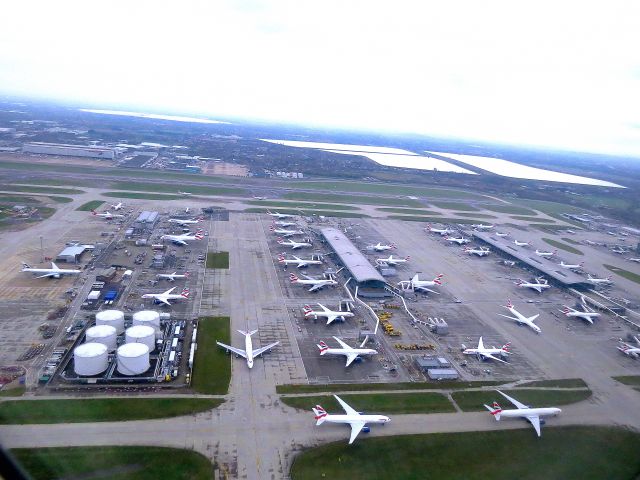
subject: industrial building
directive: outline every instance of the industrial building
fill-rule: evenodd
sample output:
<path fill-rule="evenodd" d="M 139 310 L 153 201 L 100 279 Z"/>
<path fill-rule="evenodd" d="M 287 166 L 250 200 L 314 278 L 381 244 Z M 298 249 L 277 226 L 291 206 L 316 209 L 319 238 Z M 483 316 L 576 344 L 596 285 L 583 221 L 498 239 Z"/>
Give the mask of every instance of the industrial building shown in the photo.
<path fill-rule="evenodd" d="M 87 246 L 83 245 L 70 245 L 60 252 L 56 258 L 56 261 L 62 262 L 73 263 L 79 263 L 83 253 L 87 250 Z"/>
<path fill-rule="evenodd" d="M 31 142 L 23 144 L 23 152 L 30 153 L 70 156 L 98 158 L 103 159 L 115 159 L 119 152 L 117 149 L 110 147 L 87 145 L 75 145 L 40 142 Z"/>
<path fill-rule="evenodd" d="M 144 211 L 139 214 L 134 224 L 135 228 L 144 229 L 153 229 L 157 223 L 159 219 L 159 213 L 156 211 Z"/>

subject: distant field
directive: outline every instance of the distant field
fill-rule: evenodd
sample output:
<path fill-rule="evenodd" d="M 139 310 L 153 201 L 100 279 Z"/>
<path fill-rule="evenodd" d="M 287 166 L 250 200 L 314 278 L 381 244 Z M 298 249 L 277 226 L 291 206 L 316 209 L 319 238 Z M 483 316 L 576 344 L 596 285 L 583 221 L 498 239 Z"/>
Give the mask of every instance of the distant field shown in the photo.
<path fill-rule="evenodd" d="M 518 387 L 536 387 L 559 388 L 587 388 L 588 386 L 585 381 L 579 378 L 572 378 L 570 379 L 566 379 L 544 380 L 527 382 L 522 384 L 519 384 Z"/>
<path fill-rule="evenodd" d="M 278 208 L 279 207 L 289 208 L 318 209 L 341 210 L 358 210 L 358 207 L 348 205 L 344 205 L 327 203 L 292 202 L 266 201 L 252 200 L 245 203 L 261 206 Z"/>
<path fill-rule="evenodd" d="M 529 227 L 538 229 L 543 232 L 553 233 L 557 233 L 561 231 L 566 230 L 567 227 L 564 225 L 551 224 L 535 223 L 529 223 Z"/>
<path fill-rule="evenodd" d="M 441 213 L 433 211 L 420 209 L 405 208 L 383 207 L 379 207 L 375 210 L 392 213 L 423 215 L 441 215 Z"/>
<path fill-rule="evenodd" d="M 105 201 L 99 200 L 94 200 L 86 202 L 77 208 L 76 207 L 76 211 L 89 211 L 94 210 L 98 208 L 103 204 L 105 203 Z"/>
<path fill-rule="evenodd" d="M 208 252 L 206 258 L 206 268 L 213 269 L 229 269 L 229 252 Z"/>
<path fill-rule="evenodd" d="M 523 204 L 524 207 L 528 207 L 539 211 L 552 217 L 574 225 L 581 226 L 580 222 L 575 221 L 564 217 L 560 214 L 565 213 L 572 213 L 574 214 L 587 213 L 587 210 L 563 203 L 526 199 L 521 199 L 519 202 Z"/>
<path fill-rule="evenodd" d="M 636 283 L 640 283 L 640 274 L 635 273 L 612 265 L 604 264 L 603 266 L 612 272 L 627 279 Z"/>
<path fill-rule="evenodd" d="M 73 199 L 69 197 L 50 195 L 46 196 L 56 203 L 69 203 L 73 201 Z"/>
<path fill-rule="evenodd" d="M 436 201 L 432 201 L 431 204 L 439 208 L 460 211 L 478 211 L 478 208 L 468 204 L 464 203 L 452 202 Z"/>
<path fill-rule="evenodd" d="M 640 375 L 636 375 L 632 376 L 619 376 L 611 377 L 615 380 L 626 385 L 636 386 L 640 386 Z"/>
<path fill-rule="evenodd" d="M 136 199 L 159 200 L 175 200 L 185 198 L 179 195 L 163 194 L 147 193 L 129 192 L 115 191 L 110 192 L 104 192 L 100 195 L 113 198 L 127 198 Z"/>
<path fill-rule="evenodd" d="M 561 480 L 575 479 L 586 480 L 628 480 L 636 478 L 640 472 L 640 457 L 637 451 L 640 434 L 626 429 L 598 427 L 553 427 L 552 420 L 543 429 L 543 438 L 537 438 L 532 428 L 521 422 L 522 429 L 510 430 L 373 437 L 368 438 L 362 433 L 353 445 L 348 446 L 346 439 L 305 450 L 295 457 L 291 470 L 291 480 L 308 480 L 322 478 L 334 480 L 376 479 L 410 480 L 534 480 L 538 479 Z M 322 426 L 313 428 L 332 428 L 331 424 Z M 385 427 L 373 425 L 372 430 Z M 494 422 L 490 417 L 486 422 Z"/>
<path fill-rule="evenodd" d="M 496 386 L 512 382 L 512 380 L 505 380 L 501 381 L 482 381 L 462 382 L 448 381 L 442 382 L 410 382 L 388 383 L 368 383 L 334 384 L 329 385 L 323 384 L 294 384 L 276 385 L 276 393 L 283 394 L 321 393 L 328 392 L 336 393 L 352 391 L 382 391 L 405 390 L 449 390 L 473 388 L 479 388 L 485 386 Z"/>
<path fill-rule="evenodd" d="M 526 215 L 533 216 L 538 215 L 536 211 L 526 208 L 518 206 L 512 205 L 483 204 L 482 207 L 483 208 L 490 211 L 508 214 L 521 215 Z"/>
<path fill-rule="evenodd" d="M 224 395 L 228 392 L 231 376 L 231 365 L 232 357 L 216 344 L 216 340 L 230 345 L 230 317 L 201 317 L 198 324 L 197 343 L 198 347 L 195 355 L 193 375 L 191 386 L 198 393 Z"/>
<path fill-rule="evenodd" d="M 320 193 L 298 192 L 290 192 L 283 195 L 283 198 L 294 200 L 313 201 L 344 203 L 363 204 L 385 206 L 395 206 L 418 207 L 423 207 L 422 203 L 416 200 L 405 198 L 384 197 L 359 195 Z"/>
<path fill-rule="evenodd" d="M 437 217 L 423 216 L 399 215 L 391 215 L 386 218 L 408 221 L 421 222 L 459 224 L 470 224 L 481 223 L 482 219 L 454 218 Z"/>
<path fill-rule="evenodd" d="M 81 194 L 86 192 L 76 189 L 39 186 L 13 185 L 4 184 L 0 186 L 0 191 L 21 192 L 33 193 L 54 194 Z"/>
<path fill-rule="evenodd" d="M 511 215 L 510 218 L 517 220 L 528 222 L 543 223 L 550 223 L 552 224 L 556 222 L 552 219 L 548 219 L 543 217 L 535 217 L 525 216 L 515 215 Z"/>
<path fill-rule="evenodd" d="M 279 208 L 277 212 L 295 215 L 316 216 L 338 217 L 347 218 L 361 218 L 368 217 L 368 215 L 350 211 L 310 210 L 302 209 L 304 210 L 281 209 Z M 249 208 L 244 210 L 244 212 L 251 213 L 266 213 L 269 208 Z"/>
<path fill-rule="evenodd" d="M 113 188 L 121 190 L 126 190 L 145 191 L 161 193 L 177 193 L 182 191 L 196 195 L 236 195 L 240 196 L 247 193 L 244 189 L 240 188 L 230 187 L 206 186 L 182 185 L 178 183 L 168 184 L 152 183 L 128 181 L 117 181 L 112 183 Z M 204 180 L 199 178 L 199 180 Z"/>
<path fill-rule="evenodd" d="M 24 386 L 19 386 L 21 387 L 0 390 L 0 397 L 17 397 L 21 396 L 25 393 L 26 389 Z"/>
<path fill-rule="evenodd" d="M 586 399 L 591 396 L 591 390 L 506 390 L 504 393 L 527 405 L 536 407 L 557 406 L 578 402 Z M 486 411 L 483 404 L 491 405 L 492 401 L 496 401 L 504 408 L 514 408 L 509 401 L 497 392 L 493 391 L 461 391 L 452 393 L 453 399 L 463 411 Z"/>
<path fill-rule="evenodd" d="M 575 240 L 571 238 L 566 237 L 562 237 L 561 239 L 566 242 L 569 243 L 576 245 L 581 245 L 581 243 L 580 242 Z"/>
<path fill-rule="evenodd" d="M 459 216 L 487 219 L 496 219 L 497 217 L 493 215 L 481 213 L 473 212 L 451 212 Z"/>
<path fill-rule="evenodd" d="M 559 249 L 575 254 L 580 255 L 584 255 L 584 253 L 580 250 L 553 239 L 547 238 L 542 238 L 543 241 L 548 244 Z"/>
<path fill-rule="evenodd" d="M 118 447 L 100 446 L 98 447 L 70 447 L 31 449 L 12 449 L 11 453 L 34 480 L 68 479 L 83 480 L 109 479 L 116 480 L 136 480 L 179 479 L 208 480 L 213 478 L 213 466 L 207 458 L 196 452 L 188 450 L 157 447 L 124 446 Z"/>

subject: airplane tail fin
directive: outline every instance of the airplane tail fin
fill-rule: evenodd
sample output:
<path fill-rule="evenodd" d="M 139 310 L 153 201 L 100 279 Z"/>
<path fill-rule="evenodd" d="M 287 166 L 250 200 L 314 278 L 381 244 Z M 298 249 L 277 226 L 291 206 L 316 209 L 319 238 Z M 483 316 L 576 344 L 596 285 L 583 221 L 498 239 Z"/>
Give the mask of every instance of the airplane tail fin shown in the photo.
<path fill-rule="evenodd" d="M 201 240 L 205 237 L 204 236 L 201 232 L 199 232 L 195 234 L 194 238 L 197 240 Z"/>
<path fill-rule="evenodd" d="M 95 210 L 91 210 L 92 215 L 96 216 L 97 214 L 97 213 Z"/>
<path fill-rule="evenodd" d="M 25 268 L 30 268 L 32 267 L 28 264 L 24 262 L 22 262 L 22 267 Z"/>
<path fill-rule="evenodd" d="M 281 254 L 279 255 L 278 256 L 278 262 L 281 263 L 285 263 L 285 256 Z"/>
<path fill-rule="evenodd" d="M 280 238 L 278 238 L 277 241 L 277 243 L 282 244 L 284 243 L 284 239 Z"/>
<path fill-rule="evenodd" d="M 189 278 L 190 274 L 188 271 L 184 273 L 184 277 L 187 278 Z"/>
<path fill-rule="evenodd" d="M 391 243 L 390 246 L 392 249 L 396 249 L 397 247 L 398 246 L 394 243 Z"/>
<path fill-rule="evenodd" d="M 327 412 L 320 405 L 316 405 L 316 406 L 312 408 L 316 421 L 316 426 L 321 425 L 325 420 L 327 416 Z"/>
<path fill-rule="evenodd" d="M 579 268 L 583 268 L 584 266 L 584 262 L 585 261 L 581 262 L 577 265 L 579 265 Z"/>
<path fill-rule="evenodd" d="M 434 283 L 438 285 L 442 285 L 442 281 L 441 280 L 443 276 L 443 274 L 441 273 L 434 278 Z"/>
<path fill-rule="evenodd" d="M 248 331 L 240 330 L 236 330 L 240 333 L 245 336 L 251 336 L 258 332 L 258 330 L 253 330 L 246 332 Z"/>
<path fill-rule="evenodd" d="M 568 308 L 570 307 L 564 306 L 562 310 L 562 314 L 563 312 L 566 316 L 567 315 L 569 314 L 571 310 Z"/>
<path fill-rule="evenodd" d="M 509 342 L 504 345 L 503 345 L 501 349 L 503 352 L 510 353 L 511 343 L 512 342 Z"/>
<path fill-rule="evenodd" d="M 303 310 L 304 313 L 307 314 L 311 312 L 312 312 L 312 308 L 308 305 L 304 305 Z"/>
<path fill-rule="evenodd" d="M 406 256 L 405 259 L 405 261 L 409 261 L 411 257 L 410 256 Z"/>
<path fill-rule="evenodd" d="M 292 283 L 297 283 L 299 280 L 299 278 L 293 273 L 292 272 L 289 276 L 291 284 Z"/>
<path fill-rule="evenodd" d="M 320 355 L 324 355 L 328 349 L 329 348 L 327 344 L 323 341 L 320 341 L 317 345 L 320 351 Z"/>
<path fill-rule="evenodd" d="M 181 296 L 185 298 L 189 298 L 190 292 L 189 290 L 185 288 L 181 293 Z"/>
<path fill-rule="evenodd" d="M 513 308 L 513 305 L 510 299 L 508 299 L 508 301 L 506 307 L 510 309 Z M 517 283 L 519 284 L 523 283 L 521 282 Z"/>
<path fill-rule="evenodd" d="M 494 403 L 490 406 L 486 405 L 487 404 L 484 405 L 494 417 L 498 422 L 500 419 L 501 414 L 502 410 L 500 406 L 497 402 L 492 402 Z"/>

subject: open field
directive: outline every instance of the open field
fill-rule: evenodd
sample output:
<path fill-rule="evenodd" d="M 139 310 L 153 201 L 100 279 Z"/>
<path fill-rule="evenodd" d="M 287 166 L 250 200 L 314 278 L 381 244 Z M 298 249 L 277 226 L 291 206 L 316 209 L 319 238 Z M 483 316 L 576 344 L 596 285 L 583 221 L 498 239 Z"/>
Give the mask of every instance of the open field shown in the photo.
<path fill-rule="evenodd" d="M 332 202 L 343 203 L 360 204 L 416 207 L 423 207 L 422 203 L 416 200 L 405 198 L 393 198 L 359 195 L 335 194 L 300 192 L 290 192 L 283 195 L 283 198 L 294 200 L 311 201 L 316 200 L 322 202 Z"/>
<path fill-rule="evenodd" d="M 515 478 L 526 480 L 545 478 L 551 479 L 612 480 L 625 480 L 636 478 L 640 471 L 640 457 L 636 454 L 640 435 L 624 429 L 584 427 L 546 427 L 542 439 L 537 439 L 531 429 L 502 431 L 415 435 L 361 439 L 347 449 L 344 440 L 305 451 L 295 458 L 291 471 L 292 480 L 303 480 L 320 478 L 341 479 L 365 478 L 370 479 L 422 479 L 511 480 Z"/>
<path fill-rule="evenodd" d="M 395 393 L 371 394 L 341 395 L 341 398 L 358 411 L 365 411 L 373 413 L 396 414 L 431 413 L 441 413 L 454 412 L 455 410 L 448 398 L 442 394 L 431 392 L 418 392 L 414 393 Z M 325 395 L 320 396 L 286 397 L 280 397 L 283 403 L 292 407 L 304 410 L 309 410 L 315 405 L 322 405 L 328 412 L 343 413 L 342 409 L 333 396 Z"/>
<path fill-rule="evenodd" d="M 620 276 L 636 283 L 640 283 L 640 274 L 635 273 L 612 265 L 604 264 L 603 266 L 610 271 Z"/>
<path fill-rule="evenodd" d="M 545 223 L 550 223 L 552 224 L 556 222 L 554 220 L 541 217 L 519 216 L 521 215 L 511 215 L 510 218 L 517 220 L 528 222 Z"/>
<path fill-rule="evenodd" d="M 217 399 L 185 398 L 98 398 L 94 399 L 36 400 L 11 400 L 0 402 L 0 424 L 41 424 L 119 421 L 172 417 L 190 414 L 211 409 L 220 405 L 224 401 Z"/>
<path fill-rule="evenodd" d="M 25 393 L 26 389 L 24 386 L 19 386 L 21 387 L 6 389 L 0 390 L 0 397 L 17 397 L 21 396 Z"/>
<path fill-rule="evenodd" d="M 480 213 L 474 212 L 463 212 L 455 211 L 457 212 L 452 212 L 456 215 L 467 217 L 479 218 L 486 219 L 493 219 L 497 218 L 496 216 L 489 214 Z"/>
<path fill-rule="evenodd" d="M 483 204 L 482 207 L 486 210 L 501 213 L 517 215 L 524 215 L 533 216 L 538 215 L 536 211 L 526 208 L 518 206 L 512 205 Z"/>
<path fill-rule="evenodd" d="M 471 205 L 464 203 L 453 202 L 437 201 L 432 201 L 431 204 L 439 208 L 444 209 L 460 211 L 478 211 L 479 209 Z"/>
<path fill-rule="evenodd" d="M 247 203 L 253 205 L 270 207 L 279 208 L 277 207 L 291 208 L 314 209 L 345 210 L 358 210 L 358 207 L 347 205 L 324 203 L 297 202 L 269 201 L 251 200 L 246 202 Z"/>
<path fill-rule="evenodd" d="M 375 210 L 391 213 L 406 214 L 412 215 L 410 214 L 421 215 L 441 215 L 441 213 L 433 211 L 420 209 L 404 208 L 384 207 L 380 207 Z"/>
<path fill-rule="evenodd" d="M 183 191 L 196 195 L 242 195 L 247 194 L 245 190 L 240 188 L 230 187 L 204 186 L 198 186 L 190 185 L 186 186 L 178 184 L 171 185 L 129 181 L 117 181 L 112 184 L 112 187 L 119 190 L 124 190 L 145 191 L 161 193 L 176 193 Z"/>
<path fill-rule="evenodd" d="M 296 215 L 300 215 L 301 214 L 309 216 L 311 215 L 333 217 L 352 218 L 361 218 L 368 217 L 368 215 L 360 213 L 349 211 L 311 210 L 304 209 L 300 210 L 284 209 L 278 209 L 278 213 L 284 213 Z M 251 213 L 266 213 L 269 208 L 249 208 L 244 210 L 244 212 Z"/>
<path fill-rule="evenodd" d="M 503 392 L 519 401 L 533 407 L 546 407 L 563 405 L 578 402 L 586 399 L 591 396 L 591 391 L 587 389 L 583 390 L 507 390 Z M 454 392 L 452 396 L 454 400 L 463 411 L 485 411 L 483 404 L 489 405 L 493 402 L 496 401 L 507 409 L 516 407 L 511 405 L 509 401 L 497 392 L 493 391 L 464 391 L 460 392 Z"/>
<path fill-rule="evenodd" d="M 73 199 L 69 197 L 60 196 L 52 195 L 48 195 L 47 197 L 56 203 L 69 203 L 73 201 Z"/>
<path fill-rule="evenodd" d="M 581 245 L 581 243 L 571 238 L 566 237 L 562 237 L 561 239 L 566 242 L 569 243 L 576 245 Z"/>
<path fill-rule="evenodd" d="M 94 200 L 86 202 L 77 208 L 76 207 L 76 211 L 89 211 L 94 210 L 98 208 L 103 204 L 105 203 L 105 201 L 99 200 Z"/>
<path fill-rule="evenodd" d="M 626 385 L 639 386 L 640 386 L 640 375 L 635 375 L 631 376 L 619 376 L 613 377 L 615 380 Z"/>
<path fill-rule="evenodd" d="M 580 250 L 553 239 L 547 238 L 542 238 L 543 241 L 548 244 L 559 249 L 578 255 L 584 255 L 584 253 Z"/>
<path fill-rule="evenodd" d="M 194 480 L 203 480 L 213 478 L 213 466 L 205 456 L 189 450 L 155 447 L 144 447 L 134 446 L 112 447 L 99 446 L 101 447 L 80 447 L 29 449 L 17 449 L 10 451 L 34 480 L 67 479 L 103 479 L 132 480 L 156 480 L 160 478 Z"/>
<path fill-rule="evenodd" d="M 115 198 L 147 199 L 148 200 L 175 200 L 185 198 L 179 195 L 165 194 L 146 193 L 132 192 L 127 192 L 114 191 L 110 192 L 105 192 L 101 194 L 103 196 Z"/>
<path fill-rule="evenodd" d="M 283 394 L 321 393 L 328 392 L 335 393 L 353 391 L 382 391 L 405 390 L 439 390 L 456 389 L 479 388 L 485 386 L 496 386 L 511 382 L 511 380 L 505 380 L 501 381 L 485 381 L 463 382 L 445 382 L 447 381 L 426 383 L 414 382 L 388 383 L 365 383 L 326 385 L 297 384 L 279 385 L 276 386 L 276 393 Z"/>
<path fill-rule="evenodd" d="M 4 184 L 0 186 L 0 191 L 20 192 L 31 193 L 56 194 L 81 194 L 86 192 L 81 190 L 68 188 L 61 188 L 41 186 L 17 185 L 10 185 Z"/>
<path fill-rule="evenodd" d="M 548 215 L 549 216 L 577 226 L 581 226 L 580 222 L 575 221 L 564 217 L 560 214 L 565 213 L 571 213 L 575 214 L 588 213 L 584 209 L 561 203 L 539 200 L 521 199 L 522 206 L 532 208 Z"/>
<path fill-rule="evenodd" d="M 371 193 L 418 196 L 437 198 L 470 199 L 485 199 L 481 195 L 459 190 L 438 188 L 420 187 L 416 187 L 394 184 L 369 183 L 361 182 L 335 181 L 290 181 L 286 184 L 303 189 L 316 189 L 330 191 L 349 191 L 363 193 Z"/>
<path fill-rule="evenodd" d="M 229 269 L 229 252 L 208 252 L 206 258 L 206 268 L 217 269 Z"/>
<path fill-rule="evenodd" d="M 421 216 L 399 215 L 391 215 L 386 218 L 399 220 L 419 222 L 440 223 L 470 224 L 482 223 L 482 219 L 456 218 L 437 217 Z"/>
<path fill-rule="evenodd" d="M 231 374 L 231 357 L 216 344 L 216 340 L 230 345 L 230 317 L 201 317 L 198 326 L 197 345 L 192 382 L 192 388 L 200 393 L 224 395 L 228 392 Z"/>
<path fill-rule="evenodd" d="M 557 388 L 587 388 L 588 386 L 584 380 L 577 378 L 573 378 L 571 379 L 565 379 L 545 380 L 533 381 L 524 383 L 517 386 L 519 387 L 534 387 Z"/>

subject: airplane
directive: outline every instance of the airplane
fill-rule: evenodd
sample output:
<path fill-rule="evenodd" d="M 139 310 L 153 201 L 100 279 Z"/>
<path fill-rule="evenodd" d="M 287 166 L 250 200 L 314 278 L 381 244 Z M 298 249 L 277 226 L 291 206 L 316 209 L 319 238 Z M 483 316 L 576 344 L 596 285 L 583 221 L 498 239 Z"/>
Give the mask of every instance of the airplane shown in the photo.
<path fill-rule="evenodd" d="M 494 228 L 494 225 L 478 224 L 474 224 L 470 227 L 480 230 L 488 230 Z"/>
<path fill-rule="evenodd" d="M 516 261 L 510 260 L 505 260 L 501 261 L 501 263 L 506 266 L 513 267 L 516 265 Z"/>
<path fill-rule="evenodd" d="M 291 240 L 285 240 L 281 238 L 278 238 L 277 242 L 281 245 L 285 246 L 289 246 L 293 249 L 296 249 L 304 247 L 312 247 L 312 244 L 308 242 L 298 242 Z"/>
<path fill-rule="evenodd" d="M 282 227 L 297 226 L 297 223 L 295 222 L 283 221 L 274 221 L 273 224 Z"/>
<path fill-rule="evenodd" d="M 393 243 L 389 245 L 379 243 L 375 245 L 370 245 L 366 248 L 368 249 L 372 249 L 377 252 L 380 252 L 397 248 L 395 244 Z"/>
<path fill-rule="evenodd" d="M 180 294 L 174 294 L 170 293 L 177 287 L 172 287 L 172 288 L 162 293 L 155 293 L 145 294 L 140 297 L 146 299 L 153 299 L 159 303 L 163 303 L 170 306 L 173 305 L 167 300 L 188 299 L 190 294 L 189 290 L 185 288 Z"/>
<path fill-rule="evenodd" d="M 177 274 L 177 272 L 173 272 L 172 274 L 157 274 L 157 279 L 165 279 L 171 282 L 175 281 L 176 278 L 189 278 L 189 272 L 185 272 L 184 274 Z"/>
<path fill-rule="evenodd" d="M 295 215 L 289 214 L 283 214 L 276 212 L 273 213 L 268 210 L 267 209 L 267 214 L 272 217 L 280 219 L 289 218 L 293 217 Z"/>
<path fill-rule="evenodd" d="M 376 258 L 375 262 L 377 266 L 394 266 L 406 263 L 410 260 L 410 256 L 403 258 L 394 258 L 392 254 L 387 258 Z"/>
<path fill-rule="evenodd" d="M 599 318 L 600 314 L 591 310 L 584 306 L 585 310 L 578 310 L 568 306 L 563 305 L 563 309 L 560 311 L 568 317 L 578 317 L 583 319 L 589 323 L 593 325 L 593 318 Z"/>
<path fill-rule="evenodd" d="M 108 211 L 101 213 L 99 213 L 94 210 L 92 210 L 92 215 L 95 216 L 105 218 L 106 220 L 110 220 L 114 218 L 121 218 L 125 216 L 121 214 L 113 214 Z"/>
<path fill-rule="evenodd" d="M 328 285 L 336 286 L 338 282 L 332 278 L 326 279 L 315 279 L 306 275 L 302 275 L 306 280 L 301 280 L 298 276 L 293 273 L 291 273 L 289 277 L 292 284 L 311 285 L 311 288 L 307 291 L 312 292 L 317 291 Z"/>
<path fill-rule="evenodd" d="M 505 232 L 496 232 L 495 235 L 499 237 L 507 237 L 509 234 Z"/>
<path fill-rule="evenodd" d="M 352 444 L 361 431 L 367 433 L 371 430 L 365 425 L 368 423 L 385 424 L 391 421 L 389 417 L 381 415 L 367 415 L 359 413 L 351 407 L 339 397 L 335 394 L 333 395 L 345 411 L 345 415 L 328 414 L 319 404 L 312 408 L 316 421 L 316 426 L 320 425 L 324 422 L 350 424 L 351 430 L 349 444 Z"/>
<path fill-rule="evenodd" d="M 323 309 L 320 311 L 314 311 L 309 305 L 305 305 L 303 309 L 305 318 L 313 317 L 316 319 L 319 317 L 327 317 L 327 325 L 331 324 L 334 320 L 340 319 L 344 322 L 348 318 L 354 316 L 354 313 L 349 311 L 333 311 L 321 304 L 320 303 L 316 304 Z"/>
<path fill-rule="evenodd" d="M 418 273 L 410 280 L 406 281 L 402 281 L 397 284 L 401 289 L 406 290 L 410 290 L 427 291 L 438 294 L 440 293 L 426 287 L 438 285 L 442 285 L 441 279 L 443 276 L 443 274 L 439 274 L 432 280 L 419 280 Z"/>
<path fill-rule="evenodd" d="M 321 357 L 326 354 L 338 355 L 342 355 L 346 356 L 346 362 L 345 367 L 347 367 L 353 363 L 361 355 L 374 355 L 378 353 L 377 351 L 373 349 L 363 348 L 368 340 L 368 336 L 360 345 L 359 348 L 353 348 L 337 337 L 332 337 L 340 344 L 341 348 L 330 348 L 324 341 L 320 341 L 318 345 Z"/>
<path fill-rule="evenodd" d="M 572 269 L 582 269 L 584 265 L 584 262 L 582 262 L 578 264 L 565 264 L 564 261 L 562 261 L 558 264 L 561 268 Z"/>
<path fill-rule="evenodd" d="M 264 196 L 253 196 L 254 199 L 259 200 L 265 200 L 268 198 Z"/>
<path fill-rule="evenodd" d="M 627 355 L 635 359 L 640 358 L 640 339 L 634 335 L 634 339 L 639 346 L 634 346 L 620 340 L 621 345 L 617 347 L 618 350 Z"/>
<path fill-rule="evenodd" d="M 446 236 L 444 238 L 446 241 L 458 243 L 456 244 L 461 245 L 466 244 L 470 242 L 470 240 L 463 237 L 462 236 L 458 238 Z"/>
<path fill-rule="evenodd" d="M 432 227 L 430 223 L 428 223 L 425 229 L 427 231 L 431 233 L 437 233 L 443 236 L 454 233 L 456 231 L 447 227 L 444 229 L 440 229 L 433 227 Z"/>
<path fill-rule="evenodd" d="M 184 213 L 187 214 L 190 212 L 190 207 L 186 207 Z"/>
<path fill-rule="evenodd" d="M 200 218 L 194 219 L 179 219 L 171 218 L 167 221 L 170 223 L 173 223 L 181 225 L 199 224 L 197 223 L 199 223 L 201 219 Z"/>
<path fill-rule="evenodd" d="M 542 291 L 551 287 L 546 280 L 540 277 L 536 277 L 535 282 L 528 282 L 523 280 L 519 280 L 516 284 L 517 286 L 526 288 L 530 288 L 537 291 L 538 293 L 542 293 Z"/>
<path fill-rule="evenodd" d="M 548 258 L 557 254 L 557 249 L 552 252 L 545 251 L 541 251 L 537 249 L 535 250 L 535 254 L 541 257 Z"/>
<path fill-rule="evenodd" d="M 115 204 L 110 204 L 111 207 L 116 211 L 120 210 L 123 206 L 122 202 L 118 202 L 118 203 L 114 205 Z"/>
<path fill-rule="evenodd" d="M 517 246 L 530 246 L 530 242 L 521 242 L 517 240 L 514 240 L 514 244 Z"/>
<path fill-rule="evenodd" d="M 613 248 L 610 250 L 614 253 L 621 254 L 625 254 L 629 252 L 625 249 L 619 246 L 617 246 Z"/>
<path fill-rule="evenodd" d="M 51 262 L 51 268 L 34 268 L 27 264 L 23 262 L 22 265 L 22 272 L 27 272 L 35 274 L 43 274 L 36 277 L 37 278 L 43 278 L 47 277 L 52 278 L 60 278 L 65 275 L 75 275 L 81 273 L 82 270 L 78 269 L 61 269 L 53 262 Z"/>
<path fill-rule="evenodd" d="M 178 191 L 178 194 L 186 196 L 189 196 L 194 195 L 192 193 L 188 192 Z"/>
<path fill-rule="evenodd" d="M 588 275 L 587 281 L 592 284 L 595 285 L 604 284 L 609 285 L 613 283 L 611 280 L 611 276 L 609 276 L 605 278 L 601 278 L 593 277 L 589 274 Z"/>
<path fill-rule="evenodd" d="M 508 418 L 515 417 L 522 417 L 531 423 L 539 438 L 541 435 L 541 424 L 545 423 L 539 418 L 543 416 L 556 415 L 561 414 L 561 409 L 555 407 L 541 408 L 531 408 L 500 391 L 495 390 L 517 407 L 516 409 L 503 410 L 497 402 L 494 402 L 491 407 L 485 404 L 485 409 L 486 407 L 498 422 L 502 416 Z"/>
<path fill-rule="evenodd" d="M 295 235 L 303 235 L 304 233 L 303 231 L 299 230 L 288 230 L 275 227 L 277 226 L 271 225 L 270 228 L 271 232 L 282 236 L 287 237 Z"/>
<path fill-rule="evenodd" d="M 463 250 L 467 253 L 477 255 L 481 257 L 489 254 L 491 250 L 487 247 L 483 247 L 475 248 L 467 247 Z"/>
<path fill-rule="evenodd" d="M 245 336 L 245 348 L 244 350 L 230 346 L 216 340 L 217 345 L 224 347 L 228 353 L 230 351 L 246 359 L 247 364 L 249 369 L 253 368 L 254 358 L 269 350 L 280 343 L 278 341 L 254 350 L 252 344 L 251 336 L 259 330 L 254 330 L 247 332 L 240 330 L 236 330 L 241 334 Z"/>
<path fill-rule="evenodd" d="M 514 317 L 502 314 L 497 314 L 515 321 L 521 325 L 527 325 L 537 333 L 540 334 L 541 330 L 534 322 L 539 315 L 539 314 L 534 315 L 530 317 L 526 317 L 517 311 L 509 299 L 506 307 Z"/>
<path fill-rule="evenodd" d="M 627 260 L 633 262 L 640 263 L 640 258 L 634 258 L 630 257 L 632 258 L 627 258 Z"/>
<path fill-rule="evenodd" d="M 203 233 L 199 231 L 193 235 L 186 234 L 178 235 L 162 235 L 160 240 L 168 240 L 173 242 L 173 243 L 185 246 L 188 245 L 187 240 L 191 241 L 196 240 L 201 240 L 204 238 Z"/>
<path fill-rule="evenodd" d="M 285 254 L 283 253 L 278 256 L 278 261 L 280 264 L 287 265 L 292 264 L 297 266 L 297 268 L 302 268 L 306 267 L 310 265 L 320 265 L 323 263 L 322 260 L 313 258 L 309 259 L 302 259 L 292 254 L 293 259 L 286 259 Z"/>
<path fill-rule="evenodd" d="M 484 346 L 482 337 L 480 337 L 477 348 L 467 348 L 463 343 L 462 346 L 463 350 L 462 353 L 466 355 L 476 355 L 479 361 L 488 358 L 504 363 L 508 363 L 502 359 L 495 356 L 495 355 L 499 355 L 503 357 L 512 352 L 509 351 L 511 343 L 507 343 L 500 348 L 493 347 L 489 348 Z"/>

